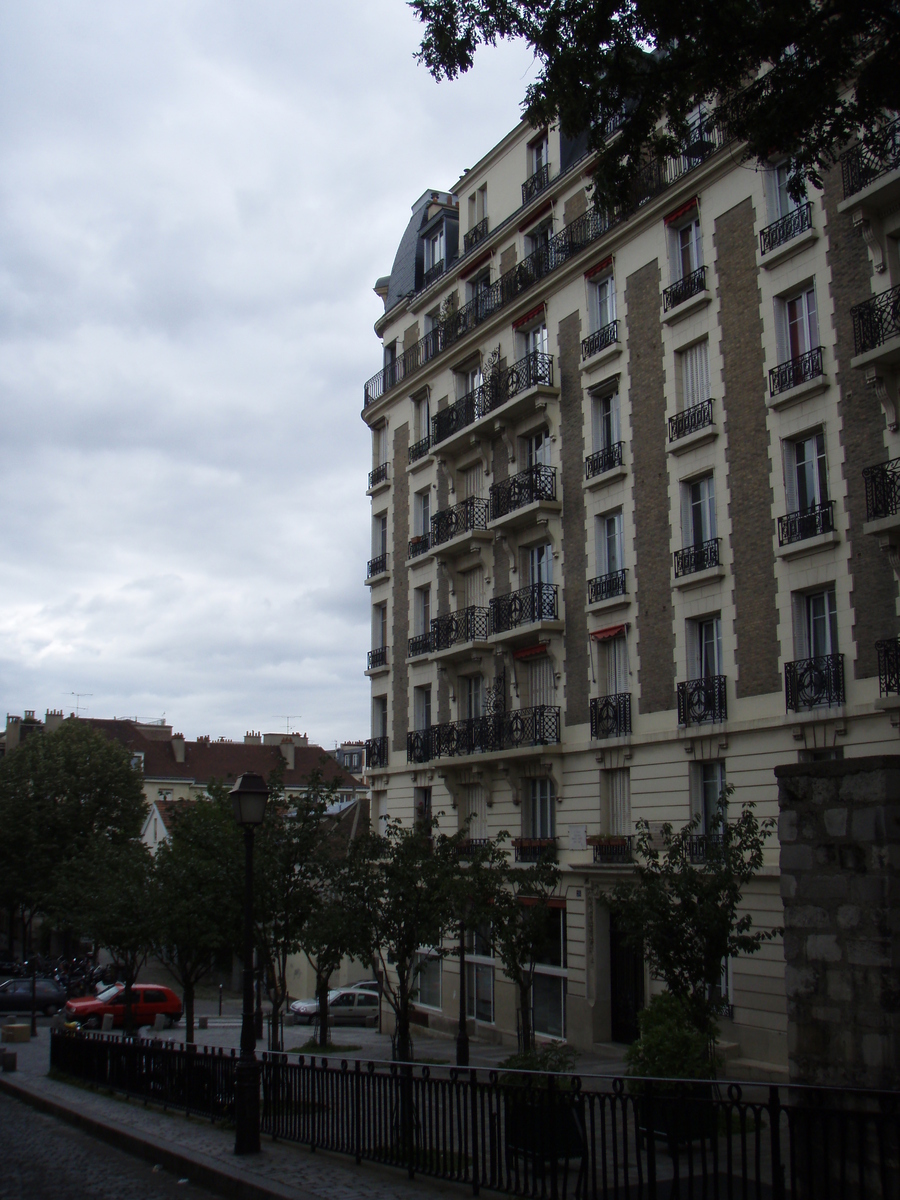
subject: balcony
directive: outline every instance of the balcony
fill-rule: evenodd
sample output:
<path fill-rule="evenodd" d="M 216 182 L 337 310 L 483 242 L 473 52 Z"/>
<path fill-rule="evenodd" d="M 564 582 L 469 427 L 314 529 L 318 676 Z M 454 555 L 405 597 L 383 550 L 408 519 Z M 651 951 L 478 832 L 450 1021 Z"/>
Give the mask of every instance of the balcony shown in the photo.
<path fill-rule="evenodd" d="M 486 216 L 464 235 L 463 243 L 464 247 L 464 253 L 467 253 L 487 237 L 488 231 L 488 218 Z"/>
<path fill-rule="evenodd" d="M 674 567 L 676 579 L 719 567 L 720 563 L 719 547 L 721 539 L 714 538 L 674 552 Z"/>
<path fill-rule="evenodd" d="M 759 234 L 760 256 L 770 254 L 812 228 L 811 202 L 806 202 L 761 230 Z"/>
<path fill-rule="evenodd" d="M 491 635 L 495 635 L 507 632 L 539 621 L 558 621 L 558 594 L 557 584 L 537 583 L 490 600 Z"/>
<path fill-rule="evenodd" d="M 630 864 L 633 860 L 633 836 L 618 836 L 598 837 L 592 840 L 593 862 L 599 865 L 621 865 Z"/>
<path fill-rule="evenodd" d="M 426 763 L 433 757 L 432 750 L 432 730 L 437 727 L 430 727 L 426 729 L 407 732 L 407 763 Z"/>
<path fill-rule="evenodd" d="M 429 653 L 432 651 L 432 633 L 425 633 L 408 638 L 407 654 L 407 658 L 413 658 L 420 657 Z"/>
<path fill-rule="evenodd" d="M 888 345 L 896 338 L 900 337 L 900 285 L 899 285 L 851 308 L 853 324 L 855 356 L 883 349 L 887 352 L 882 356 L 885 362 L 900 360 L 900 346 Z"/>
<path fill-rule="evenodd" d="M 618 343 L 618 322 L 614 320 L 582 340 L 582 359 L 585 360 Z"/>
<path fill-rule="evenodd" d="M 592 698 L 590 702 L 590 726 L 592 739 L 603 739 L 627 735 L 632 732 L 631 709 L 631 693 L 620 693 L 602 697 Z"/>
<path fill-rule="evenodd" d="M 385 768 L 388 764 L 388 739 L 385 735 L 369 739 L 365 743 L 365 764 L 367 769 Z"/>
<path fill-rule="evenodd" d="M 450 650 L 454 646 L 480 641 L 486 641 L 490 631 L 490 610 L 485 607 L 470 606 L 464 609 L 431 619 L 431 638 L 433 650 L 439 652 Z"/>
<path fill-rule="evenodd" d="M 446 266 L 445 260 L 441 259 L 425 271 L 423 278 L 423 290 L 429 287 L 440 278 L 444 274 Z"/>
<path fill-rule="evenodd" d="M 388 569 L 388 553 L 383 553 L 368 561 L 366 576 L 368 581 L 378 576 L 386 573 Z"/>
<path fill-rule="evenodd" d="M 473 857 L 477 852 L 492 845 L 492 840 L 489 838 L 466 838 L 459 843 L 456 848 L 456 856 L 460 859 L 465 859 Z"/>
<path fill-rule="evenodd" d="M 526 747 L 556 744 L 560 741 L 560 708 L 551 706 L 535 706 L 430 726 L 427 730 L 411 731 L 407 736 L 407 762 L 426 762 L 434 758 L 457 757 L 481 753 L 494 753 Z"/>
<path fill-rule="evenodd" d="M 486 531 L 489 512 L 489 501 L 476 497 L 470 497 L 458 504 L 437 513 L 431 518 L 431 549 L 444 545 L 475 531 Z"/>
<path fill-rule="evenodd" d="M 585 457 L 585 480 L 590 480 L 602 475 L 615 468 L 623 466 L 623 458 L 624 442 L 619 442 Z"/>
<path fill-rule="evenodd" d="M 688 448 L 700 440 L 706 440 L 695 436 L 706 430 L 714 430 L 713 413 L 713 399 L 707 399 L 670 417 L 668 421 L 668 439 L 670 443 L 682 442 L 682 448 Z M 689 438 L 689 446 L 684 445 Z"/>
<path fill-rule="evenodd" d="M 553 386 L 553 361 L 550 355 L 532 352 L 501 372 L 493 374 L 478 387 L 432 417 L 431 438 L 432 447 L 444 444 L 487 415 L 494 412 L 518 396 L 539 385 Z"/>
<path fill-rule="evenodd" d="M 824 357 L 823 348 L 819 346 L 797 357 L 780 364 L 769 371 L 769 387 L 770 397 L 774 398 L 802 385 L 810 384 L 824 376 Z"/>
<path fill-rule="evenodd" d="M 779 546 L 785 546 L 834 532 L 834 501 L 827 501 L 821 504 L 810 506 L 806 509 L 791 513 L 778 519 Z"/>
<path fill-rule="evenodd" d="M 721 834 L 691 834 L 688 840 L 688 852 L 691 863 L 700 864 L 717 858 L 721 859 L 724 842 Z"/>
<path fill-rule="evenodd" d="M 368 480 L 368 489 L 371 490 L 380 485 L 388 482 L 389 463 L 383 463 L 376 467 L 369 473 Z"/>
<path fill-rule="evenodd" d="M 863 472 L 866 494 L 867 521 L 882 520 L 900 515 L 900 457 L 883 464 L 865 468 Z"/>
<path fill-rule="evenodd" d="M 595 578 L 588 581 L 588 604 L 595 604 L 627 595 L 627 569 L 622 569 Z"/>
<path fill-rule="evenodd" d="M 529 863 L 536 863 L 545 858 L 556 858 L 556 837 L 550 838 L 514 838 L 512 842 L 516 862 Z"/>
<path fill-rule="evenodd" d="M 429 452 L 431 445 L 431 440 L 430 435 L 426 435 L 425 437 L 410 445 L 408 449 L 408 462 L 410 465 L 424 458 Z"/>
<path fill-rule="evenodd" d="M 690 299 L 706 292 L 706 267 L 702 266 L 677 281 L 663 291 L 663 303 L 664 313 L 668 313 L 682 305 Z"/>
<path fill-rule="evenodd" d="M 679 683 L 677 689 L 678 725 L 685 726 L 726 721 L 727 715 L 726 692 L 726 677 L 721 675 L 703 677 Z"/>
<path fill-rule="evenodd" d="M 431 538 L 429 533 L 424 533 L 415 536 L 409 540 L 408 547 L 408 559 L 414 559 L 428 553 L 431 548 Z"/>
<path fill-rule="evenodd" d="M 819 707 L 843 705 L 845 696 L 844 687 L 843 654 L 832 654 L 785 663 L 785 690 L 786 710 L 798 712 Z"/>
<path fill-rule="evenodd" d="M 900 638 L 893 638 L 878 641 L 876 645 L 879 667 L 879 693 L 881 697 L 894 696 L 900 696 Z"/>
<path fill-rule="evenodd" d="M 549 185 L 550 177 L 550 171 L 549 164 L 544 164 L 522 184 L 522 203 L 524 207 L 530 200 Z"/>
<path fill-rule="evenodd" d="M 491 520 L 495 522 L 529 505 L 539 502 L 556 500 L 556 468 L 538 464 L 529 467 L 504 481 L 494 485 L 490 489 Z"/>
<path fill-rule="evenodd" d="M 367 657 L 367 671 L 372 671 L 383 668 L 387 668 L 388 664 L 388 647 L 382 646 L 369 651 Z"/>
<path fill-rule="evenodd" d="M 900 167 L 900 118 L 885 127 L 880 133 L 875 145 L 871 150 L 860 145 L 848 151 L 841 156 L 842 177 L 844 199 L 846 200 L 870 186 L 874 182 Z"/>

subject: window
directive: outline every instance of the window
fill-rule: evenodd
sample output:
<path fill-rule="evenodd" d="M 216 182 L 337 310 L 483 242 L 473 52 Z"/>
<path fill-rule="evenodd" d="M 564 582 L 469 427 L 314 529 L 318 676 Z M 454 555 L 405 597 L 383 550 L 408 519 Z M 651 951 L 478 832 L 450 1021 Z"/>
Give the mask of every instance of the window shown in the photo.
<path fill-rule="evenodd" d="M 681 393 L 682 409 L 689 409 L 708 399 L 710 394 L 708 350 L 708 341 L 704 340 L 686 349 L 679 354 L 680 362 Z"/>
<path fill-rule="evenodd" d="M 526 467 L 545 466 L 550 465 L 550 458 L 551 444 L 549 434 L 546 430 L 540 430 L 520 440 Z"/>
<path fill-rule="evenodd" d="M 384 556 L 387 552 L 388 530 L 388 520 L 386 513 L 373 516 L 373 531 L 372 550 L 373 558 Z"/>
<path fill-rule="evenodd" d="M 617 392 L 613 392 L 593 397 L 592 410 L 593 438 L 593 446 L 595 452 L 608 450 L 620 441 L 620 416 L 619 397 Z"/>
<path fill-rule="evenodd" d="M 415 533 L 420 536 L 427 536 L 430 532 L 430 521 L 431 517 L 430 506 L 431 490 L 428 488 L 415 494 L 415 518 L 414 523 Z"/>
<path fill-rule="evenodd" d="M 430 834 L 432 813 L 432 787 L 414 787 L 414 794 L 415 818 Z"/>
<path fill-rule="evenodd" d="M 687 643 L 688 673 L 690 678 L 710 678 L 723 674 L 722 664 L 721 621 L 717 615 L 687 622 Z"/>
<path fill-rule="evenodd" d="M 609 833 L 613 836 L 627 837 L 631 835 L 630 784 L 630 768 L 620 768 L 604 771 L 607 787 L 609 815 Z"/>
<path fill-rule="evenodd" d="M 695 216 L 673 230 L 673 279 L 677 281 L 690 275 L 702 265 L 702 244 L 699 218 Z"/>
<path fill-rule="evenodd" d="M 470 676 L 465 676 L 460 679 L 461 702 L 464 719 L 477 719 L 483 715 L 483 698 L 484 682 L 481 674 Z"/>
<path fill-rule="evenodd" d="M 430 951 L 417 952 L 417 970 L 415 983 L 417 988 L 416 1004 L 422 1006 L 440 1010 L 441 1004 L 442 960 Z"/>
<path fill-rule="evenodd" d="M 605 659 L 602 669 L 606 687 L 606 695 L 616 695 L 628 692 L 630 688 L 630 676 L 627 652 L 627 639 L 624 632 L 614 637 L 608 639 L 601 643 L 601 652 Z"/>
<path fill-rule="evenodd" d="M 699 833 L 704 835 L 713 833 L 722 821 L 716 819 L 719 812 L 724 816 L 727 805 L 727 799 L 724 794 L 726 784 L 725 763 L 721 761 L 707 761 L 696 765 L 696 804 L 695 811 L 700 817 Z"/>
<path fill-rule="evenodd" d="M 467 1016 L 483 1023 L 494 1023 L 493 993 L 494 977 L 492 933 L 490 923 L 486 923 L 473 930 L 466 930 L 466 950 L 467 954 L 466 973 L 466 992 Z"/>
<path fill-rule="evenodd" d="M 838 643 L 835 592 L 832 587 L 824 590 L 808 593 L 794 593 L 793 600 L 794 647 L 796 660 L 804 660 L 838 654 Z"/>
<path fill-rule="evenodd" d="M 444 229 L 442 225 L 425 238 L 425 266 L 426 272 L 444 262 Z"/>
<path fill-rule="evenodd" d="M 537 226 L 526 235 L 526 243 L 529 256 L 530 255 L 544 250 L 548 247 L 552 231 L 552 221 L 548 220 Z"/>
<path fill-rule="evenodd" d="M 478 462 L 464 469 L 463 474 L 463 499 L 484 498 L 484 471 L 482 462 Z"/>
<path fill-rule="evenodd" d="M 472 393 L 483 384 L 483 380 L 482 369 L 480 364 L 472 367 L 467 370 L 458 372 L 456 377 L 457 381 L 457 394 L 460 399 Z"/>
<path fill-rule="evenodd" d="M 530 788 L 523 814 L 523 837 L 533 839 L 549 839 L 555 837 L 555 808 L 556 802 L 555 791 L 552 780 L 547 778 L 530 779 Z"/>
<path fill-rule="evenodd" d="M 491 283 L 490 276 L 490 269 L 482 272 L 469 281 L 467 285 L 468 295 L 469 300 L 475 300 L 479 297 L 489 291 Z"/>
<path fill-rule="evenodd" d="M 535 1032 L 551 1037 L 565 1038 L 567 956 L 566 939 L 566 909 L 553 907 L 549 910 L 547 936 L 536 965 L 532 992 L 533 1020 Z"/>
<path fill-rule="evenodd" d="M 133 770 L 139 771 L 143 771 L 144 763 L 144 753 L 139 751 L 132 753 L 130 757 L 130 764 Z"/>
<path fill-rule="evenodd" d="M 682 490 L 682 529 L 684 545 L 698 547 L 705 543 L 716 538 L 716 520 L 714 478 L 711 474 L 697 480 L 685 483 Z"/>
<path fill-rule="evenodd" d="M 431 685 L 425 685 L 414 688 L 414 708 L 415 730 L 420 731 L 429 729 L 431 725 Z"/>
<path fill-rule="evenodd" d="M 544 167 L 549 165 L 549 143 L 547 135 L 545 133 L 541 138 L 534 142 L 529 147 L 529 174 L 534 175 Z"/>
<path fill-rule="evenodd" d="M 381 425 L 373 429 L 373 465 L 376 467 L 383 465 L 388 461 L 388 433 L 386 425 Z"/>
<path fill-rule="evenodd" d="M 596 518 L 597 538 L 597 576 L 613 574 L 623 569 L 623 513 L 619 510 Z"/>
<path fill-rule="evenodd" d="M 552 706 L 555 702 L 555 681 L 552 660 L 545 654 L 526 661 L 524 665 L 526 669 L 524 684 L 525 698 L 529 706 L 533 707 Z"/>
<path fill-rule="evenodd" d="M 604 328 L 616 319 L 616 301 L 614 279 L 612 275 L 608 275 L 589 284 L 589 300 L 590 316 L 593 332 Z"/>
<path fill-rule="evenodd" d="M 523 564 L 523 575 L 527 585 L 546 584 L 552 584 L 552 565 L 553 559 L 552 548 L 548 542 L 527 548 L 522 552 Z"/>
<path fill-rule="evenodd" d="M 372 723 L 373 738 L 382 738 L 387 736 L 387 696 L 373 696 Z"/>
<path fill-rule="evenodd" d="M 537 353 L 545 355 L 548 353 L 548 335 L 546 323 L 542 323 L 534 326 L 524 332 L 526 354 L 530 354 Z"/>
<path fill-rule="evenodd" d="M 387 604 L 384 603 L 373 606 L 372 615 L 372 647 L 374 650 L 383 649 L 387 644 L 386 638 L 387 632 Z"/>
<path fill-rule="evenodd" d="M 487 215 L 487 183 L 478 188 L 476 192 L 470 195 L 468 199 L 468 226 L 469 230 L 482 221 Z"/>
<path fill-rule="evenodd" d="M 784 217 L 805 203 L 805 194 L 798 202 L 791 197 L 788 191 L 788 181 L 791 170 L 790 160 L 786 160 L 774 167 L 771 172 L 771 188 L 770 203 L 773 221 Z"/>
<path fill-rule="evenodd" d="M 429 633 L 431 625 L 431 613 L 430 609 L 431 589 L 430 584 L 416 589 L 414 603 L 415 607 L 414 616 L 416 635 L 421 636 Z"/>
<path fill-rule="evenodd" d="M 819 337 L 815 288 L 811 286 L 778 302 L 780 309 L 778 326 L 779 350 L 779 357 L 782 361 L 796 359 L 819 346 Z"/>
<path fill-rule="evenodd" d="M 392 342 L 384 345 L 384 364 L 385 368 L 389 368 L 393 366 L 396 361 L 396 355 L 397 347 L 396 340 Z"/>
<path fill-rule="evenodd" d="M 486 799 L 483 786 L 479 783 L 465 786 L 463 801 L 463 827 L 466 831 L 466 836 L 473 839 L 484 839 L 488 838 Z"/>
<path fill-rule="evenodd" d="M 430 402 L 428 393 L 413 399 L 414 437 L 417 442 L 429 437 L 430 432 Z"/>
<path fill-rule="evenodd" d="M 827 502 L 828 495 L 824 432 L 819 432 L 785 443 L 784 459 L 786 502 L 787 513 L 803 512 Z"/>
<path fill-rule="evenodd" d="M 458 593 L 461 608 L 485 607 L 484 586 L 484 570 L 480 566 L 469 571 L 460 573 Z"/>

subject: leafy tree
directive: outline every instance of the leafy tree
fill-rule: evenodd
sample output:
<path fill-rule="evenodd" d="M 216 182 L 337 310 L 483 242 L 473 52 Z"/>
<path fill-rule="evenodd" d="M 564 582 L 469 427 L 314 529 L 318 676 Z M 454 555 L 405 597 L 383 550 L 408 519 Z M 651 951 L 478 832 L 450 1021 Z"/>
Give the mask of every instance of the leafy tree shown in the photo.
<path fill-rule="evenodd" d="M 525 95 L 524 114 L 535 126 L 555 120 L 571 138 L 586 130 L 599 157 L 596 180 L 602 204 L 629 203 L 645 161 L 675 152 L 685 143 L 690 115 L 700 104 L 715 107 L 729 134 L 746 145 L 745 157 L 764 163 L 775 153 L 793 159 L 795 191 L 804 176 L 816 184 L 847 141 L 859 132 L 867 146 L 879 147 L 878 126 L 900 109 L 900 21 L 895 0 L 865 0 L 857 4 L 792 0 L 768 0 L 754 5 L 742 0 L 571 0 L 409 0 L 426 29 L 418 55 L 436 78 L 453 78 L 472 67 L 476 47 L 503 39 L 524 39 L 533 50 L 540 70 Z M 620 136 L 608 141 L 605 133 L 623 115 Z"/>
<path fill-rule="evenodd" d="M 182 988 L 186 1026 L 185 1042 L 194 1042 L 194 1003 L 196 986 L 211 973 L 222 953 L 240 949 L 243 869 L 240 832 L 235 822 L 227 787 L 214 781 L 207 787 L 208 796 L 175 812 L 170 839 L 158 847 L 155 863 L 158 915 L 154 952 Z"/>
<path fill-rule="evenodd" d="M 762 867 L 764 843 L 774 828 L 774 819 L 757 820 L 752 803 L 743 804 L 737 820 L 727 820 L 725 801 L 734 788 L 730 785 L 723 791 L 722 800 L 703 841 L 704 855 L 700 862 L 691 847 L 696 844 L 699 816 L 676 832 L 669 823 L 662 827 L 663 853 L 659 851 L 646 821 L 637 822 L 635 882 L 621 883 L 611 891 L 611 907 L 627 940 L 644 954 L 652 974 L 664 980 L 670 992 L 683 1003 L 695 1028 L 708 1036 L 714 1029 L 716 1010 L 715 992 L 726 959 L 756 953 L 764 943 L 781 934 L 781 929 L 754 930 L 750 913 L 738 914 L 744 889 Z"/>

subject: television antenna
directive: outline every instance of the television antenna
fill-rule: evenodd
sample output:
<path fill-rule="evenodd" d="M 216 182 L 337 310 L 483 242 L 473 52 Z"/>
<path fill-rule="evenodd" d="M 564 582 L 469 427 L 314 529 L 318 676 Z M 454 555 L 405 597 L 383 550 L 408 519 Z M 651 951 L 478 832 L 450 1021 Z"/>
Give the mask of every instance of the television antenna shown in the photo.
<path fill-rule="evenodd" d="M 70 692 L 66 694 L 76 698 L 76 706 L 75 715 L 78 716 L 81 708 L 80 703 L 80 698 L 92 698 L 93 694 L 89 693 L 80 693 Z M 86 710 L 88 706 L 84 706 Z"/>
<path fill-rule="evenodd" d="M 285 732 L 287 736 L 291 734 L 290 723 L 293 719 L 298 719 L 303 715 L 298 713 L 299 714 L 271 714 L 272 719 L 285 720 L 286 724 Z"/>

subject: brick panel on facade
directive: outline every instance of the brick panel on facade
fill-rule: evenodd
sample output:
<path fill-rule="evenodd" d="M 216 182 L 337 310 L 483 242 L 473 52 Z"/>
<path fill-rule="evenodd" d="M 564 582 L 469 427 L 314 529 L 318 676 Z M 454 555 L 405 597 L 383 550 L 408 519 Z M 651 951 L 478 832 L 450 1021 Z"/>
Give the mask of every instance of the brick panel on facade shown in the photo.
<path fill-rule="evenodd" d="M 583 399 L 579 367 L 582 329 L 580 315 L 577 311 L 560 322 L 558 332 L 560 403 L 562 489 L 565 502 L 563 513 L 564 577 L 565 595 L 569 600 L 565 612 L 566 696 L 565 722 L 567 726 L 583 724 L 589 720 L 589 666 L 587 656 L 587 620 L 583 600 L 587 567 L 585 540 L 585 501 L 581 482 L 584 470 Z"/>
<path fill-rule="evenodd" d="M 564 225 L 567 226 L 573 221 L 584 214 L 587 210 L 587 195 L 585 189 L 580 189 L 566 201 L 564 208 Z"/>
<path fill-rule="evenodd" d="M 409 539 L 409 477 L 405 470 L 395 472 L 393 496 L 392 578 L 392 647 L 396 648 L 392 655 L 392 749 L 405 754 L 408 725 L 408 669 L 405 652 L 409 636 L 409 577 L 405 564 Z M 406 463 L 408 458 L 409 426 L 408 421 L 395 429 L 393 443 L 393 463 Z"/>
<path fill-rule="evenodd" d="M 517 253 L 515 243 L 505 249 L 500 256 L 500 261 L 499 272 L 501 276 L 511 269 L 516 265 L 517 257 Z"/>

